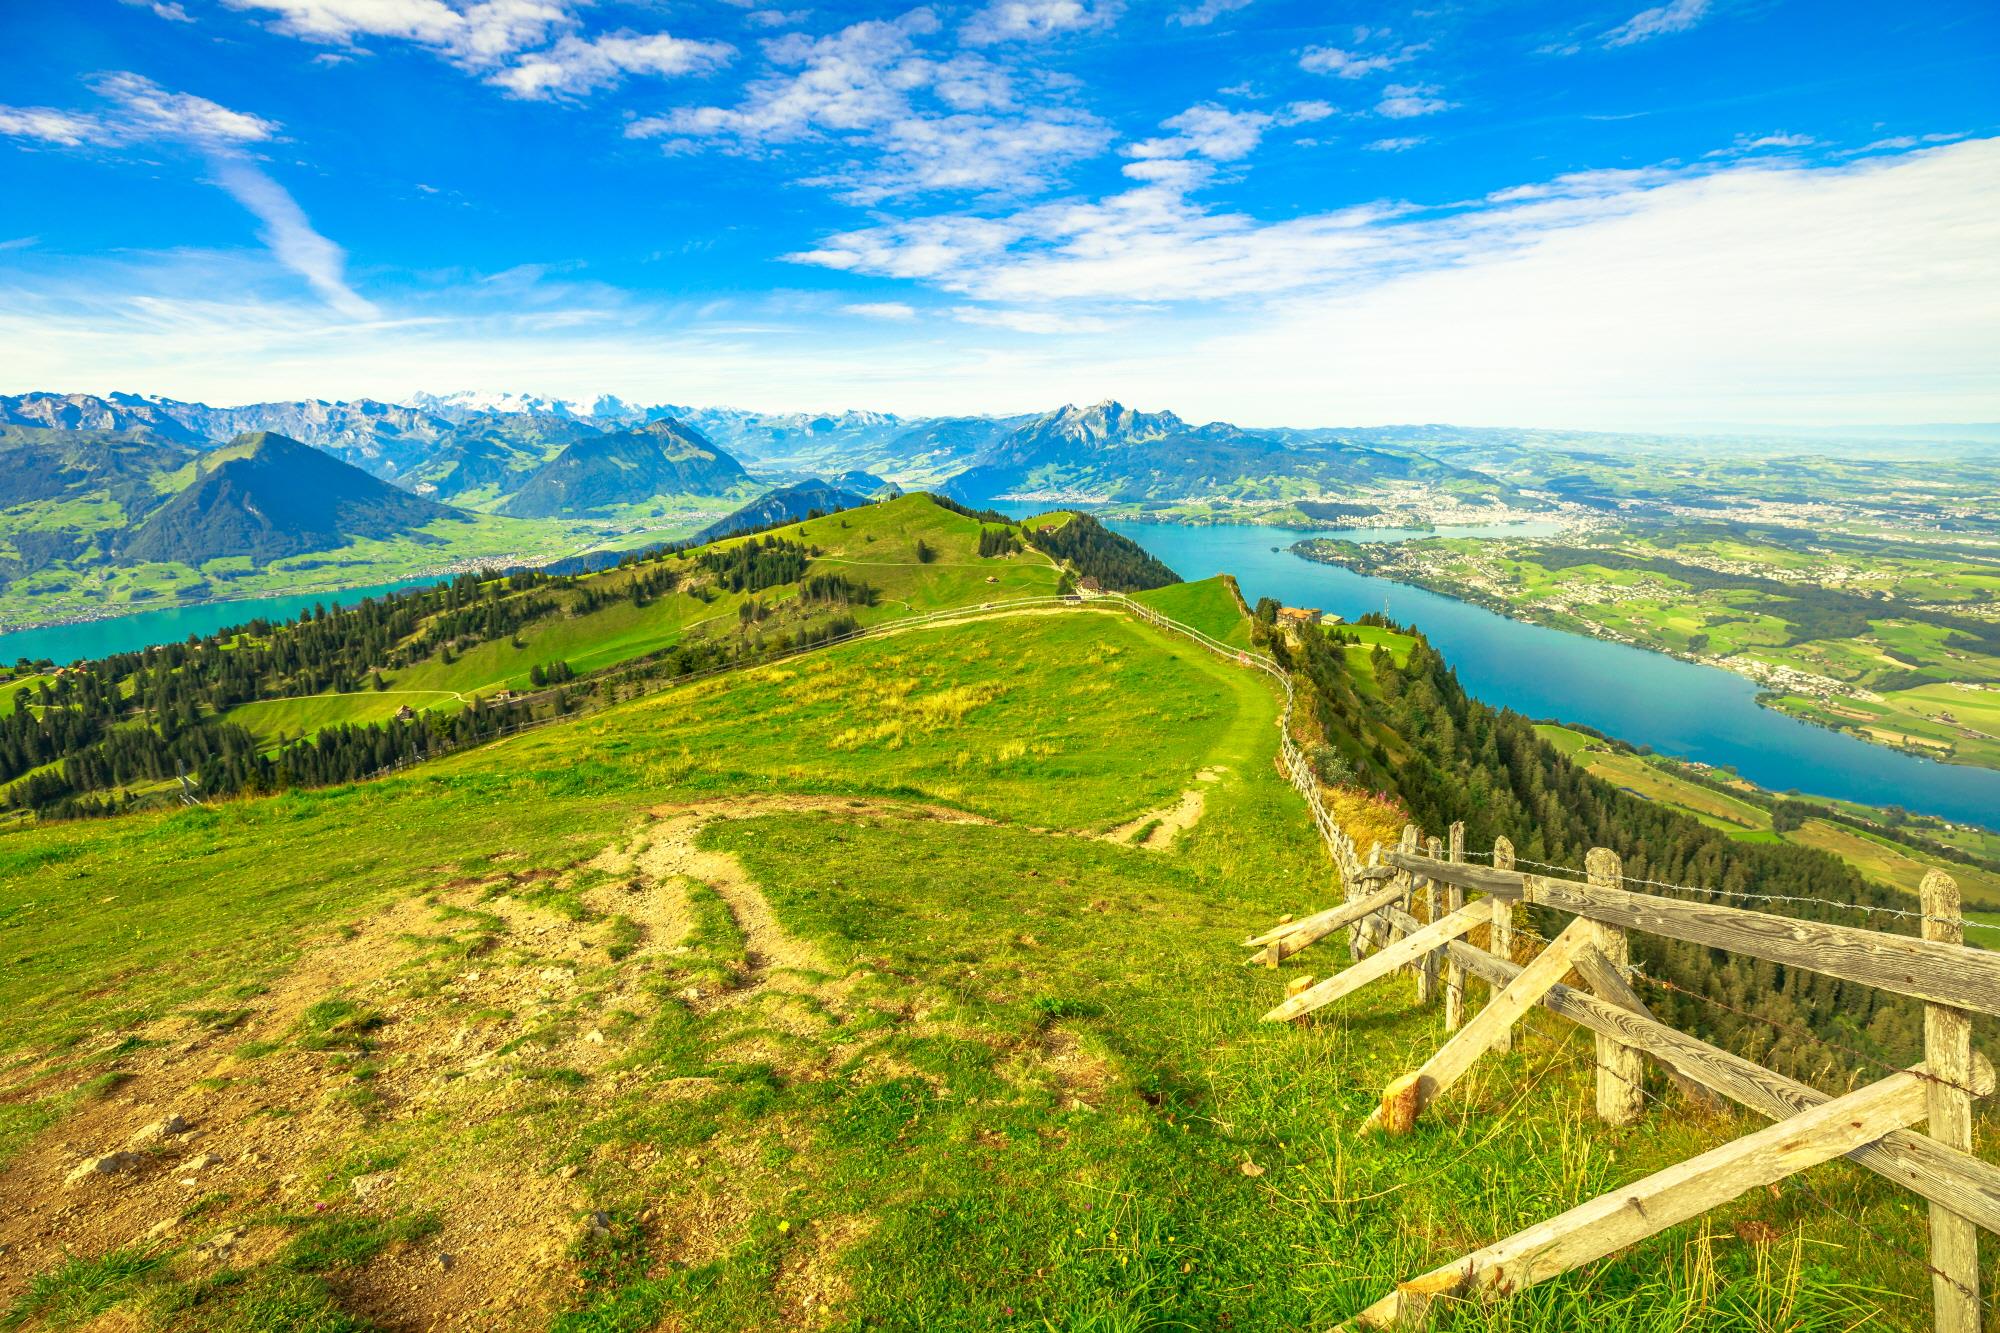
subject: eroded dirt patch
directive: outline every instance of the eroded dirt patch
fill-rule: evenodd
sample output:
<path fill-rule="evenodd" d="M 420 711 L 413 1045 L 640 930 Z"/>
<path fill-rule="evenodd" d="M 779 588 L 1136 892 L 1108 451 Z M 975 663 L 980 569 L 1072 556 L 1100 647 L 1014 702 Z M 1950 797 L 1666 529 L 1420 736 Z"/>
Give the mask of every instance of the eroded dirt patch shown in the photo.
<path fill-rule="evenodd" d="M 1114 827 L 1102 835 L 1103 840 L 1161 851 L 1170 846 L 1178 836 L 1194 827 L 1205 812 L 1206 794 L 1203 785 L 1185 790 L 1174 804 L 1163 809 L 1148 812 Z M 1202 769 L 1195 777 L 1198 784 L 1212 784 L 1221 780 L 1227 768 L 1216 766 Z"/>
<path fill-rule="evenodd" d="M 825 1034 L 845 1019 L 855 978 L 834 976 L 820 949 L 788 932 L 737 859 L 696 845 L 710 822 L 784 812 L 985 822 L 947 808 L 829 798 L 766 797 L 660 808 L 621 840 L 563 870 L 509 870 L 503 853 L 489 873 L 460 875 L 307 942 L 296 964 L 267 988 L 106 1036 L 101 1047 L 16 1067 L 0 1087 L 0 1100 L 36 1100 L 95 1081 L 102 1086 L 0 1170 L 0 1309 L 67 1255 L 97 1256 L 127 1246 L 169 1253 L 172 1280 L 189 1283 L 227 1268 L 255 1272 L 299 1262 L 292 1246 L 319 1221 L 341 1217 L 396 1225 L 400 1238 L 355 1264 L 319 1269 L 346 1308 L 397 1330 L 541 1328 L 576 1297 L 579 1248 L 615 1224 L 641 1227 L 667 1257 L 696 1262 L 724 1251 L 771 1184 L 756 1141 L 737 1140 L 682 1153 L 590 1129 L 619 1106 L 666 1118 L 717 1093 L 717 1078 L 660 1070 L 646 1044 L 654 1025 L 677 1009 L 708 1023 L 709 1058 L 817 1078 L 841 1053 Z M 784 1275 L 785 1295 L 808 1325 L 831 1317 L 842 1301 L 833 1231 L 814 1258 Z M 705 892 L 727 915 L 714 929 L 741 943 L 734 965 L 712 965 L 713 942 L 699 940 Z M 606 1222 L 611 1197 L 631 1197 L 630 1216 Z M 794 1130 L 776 1122 L 758 1132 L 782 1137 Z"/>

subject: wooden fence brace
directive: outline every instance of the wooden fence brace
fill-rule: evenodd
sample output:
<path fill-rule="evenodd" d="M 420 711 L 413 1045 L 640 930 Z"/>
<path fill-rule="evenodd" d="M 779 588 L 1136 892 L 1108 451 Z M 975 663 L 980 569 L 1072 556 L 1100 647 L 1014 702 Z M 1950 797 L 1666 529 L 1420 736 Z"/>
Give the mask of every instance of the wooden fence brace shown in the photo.
<path fill-rule="evenodd" d="M 1457 1032 L 1464 1024 L 1464 969 L 1447 954 L 1443 958 L 1444 1010 L 1444 1027 L 1447 1032 Z M 1456 820 L 1448 828 L 1448 859 L 1456 864 L 1464 862 L 1465 824 Z M 1447 884 L 1446 889 L 1446 909 L 1454 912 L 1465 905 L 1465 891 L 1459 884 Z"/>
<path fill-rule="evenodd" d="M 1489 952 L 1504 960 L 1513 962 L 1513 901 L 1506 896 L 1492 895 L 1487 900 L 1491 905 L 1492 918 Z M 1516 861 L 1512 842 L 1503 836 L 1496 838 L 1490 863 L 1497 869 L 1512 870 Z M 1492 1049 L 1502 1054 L 1511 1053 L 1513 1041 L 1513 1026 L 1510 1022 L 1496 1038 Z"/>
<path fill-rule="evenodd" d="M 1596 1034 L 1596 1109 L 1600 1118 L 1613 1125 L 1627 1125 L 1639 1119 L 1644 1111 L 1643 1078 L 1645 1066 L 1638 1050 L 1603 1034 Z M 1591 939 L 1593 950 L 1611 971 L 1621 974 L 1630 962 L 1629 938 L 1623 928 L 1600 921 L 1593 921 Z M 1622 861 L 1615 852 L 1605 848 L 1592 848 L 1586 855 L 1585 868 L 1592 887 L 1615 888 L 1622 880 Z"/>
<path fill-rule="evenodd" d="M 1291 924 L 1249 942 L 1253 946 L 1263 942 L 1265 947 L 1245 961 L 1273 966 L 1302 951 L 1326 936 L 1391 904 L 1400 896 L 1401 891 L 1395 884 L 1369 891 L 1366 896 Z"/>
<path fill-rule="evenodd" d="M 1389 1328 L 1423 1319 L 1438 1298 L 1496 1295 L 1516 1291 L 1622 1249 L 1743 1194 L 1842 1155 L 1928 1115 L 1926 1080 L 1907 1070 L 1793 1116 L 1601 1196 L 1410 1281 L 1355 1316 L 1346 1327 Z"/>
<path fill-rule="evenodd" d="M 1924 1031 L 1926 1068 L 1936 1077 L 1928 1086 L 1928 1134 L 1935 1141 L 1968 1153 L 1974 1148 L 1973 1096 L 1970 1090 L 1975 1076 L 1970 1015 L 1961 1009 L 1934 1003 L 1925 1006 Z M 1930 1212 L 1932 1285 L 1937 1333 L 1979 1333 L 1982 1324 L 1977 1228 L 1970 1219 L 1934 1202 Z M 1961 897 L 1954 879 L 1932 868 L 1919 886 L 1923 939 L 1962 945 Z"/>
<path fill-rule="evenodd" d="M 1475 927 L 1486 914 L 1483 904 L 1473 904 L 1452 915 L 1417 928 L 1384 949 L 1277 1006 L 1261 1017 L 1268 1022 L 1292 1020 L 1338 999 L 1409 964 Z"/>
<path fill-rule="evenodd" d="M 1383 1127 L 1396 1134 L 1408 1130 L 1431 1102 L 1454 1083 L 1563 977 L 1577 956 L 1590 950 L 1594 931 L 1592 924 L 1577 918 L 1505 986 L 1496 989 L 1488 1004 L 1426 1061 L 1420 1069 L 1391 1083 L 1363 1128 Z"/>
<path fill-rule="evenodd" d="M 1598 1034 L 1614 1035 L 1661 1061 L 1670 1077 L 1686 1091 L 1710 1090 L 1776 1121 L 1829 1101 L 1827 1094 L 1728 1052 L 1650 1017 L 1619 1008 L 1588 993 L 1558 983 L 1540 1000 L 1543 1007 Z M 1911 1132 L 1898 1131 L 1848 1154 L 1850 1159 L 1933 1202 L 1942 1204 L 2000 1235 L 2000 1167 Z M 1505 986 L 1521 969 L 1459 940 L 1446 947 L 1476 976 L 1496 986 Z M 1976 1057 L 1972 1088 L 1981 1097 L 1993 1091 L 1996 1074 L 1986 1061 Z"/>

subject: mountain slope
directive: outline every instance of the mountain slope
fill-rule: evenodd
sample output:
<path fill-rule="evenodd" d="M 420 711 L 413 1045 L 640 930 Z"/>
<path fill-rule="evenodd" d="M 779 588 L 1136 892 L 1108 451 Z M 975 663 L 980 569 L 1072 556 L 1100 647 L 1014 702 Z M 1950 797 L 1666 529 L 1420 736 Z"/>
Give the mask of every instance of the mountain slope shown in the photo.
<path fill-rule="evenodd" d="M 1108 400 L 1088 407 L 1068 406 L 1025 423 L 989 444 L 949 485 L 953 493 L 976 502 L 1006 496 L 1076 500 L 1159 499 L 1222 495 L 1260 499 L 1313 491 L 1321 484 L 1467 475 L 1421 456 L 1330 444 L 1295 450 L 1277 437 L 1218 422 L 1194 427 L 1171 412 L 1146 413 Z"/>
<path fill-rule="evenodd" d="M 751 480 L 741 464 L 696 431 L 673 420 L 661 420 L 631 431 L 591 437 L 575 442 L 534 473 L 501 510 L 516 517 L 551 517 L 645 501 L 661 495 L 722 495 Z"/>
<path fill-rule="evenodd" d="M 809 481 L 774 490 L 703 529 L 697 536 L 697 540 L 713 540 L 733 534 L 806 519 L 815 512 L 826 514 L 859 507 L 870 502 L 867 495 L 841 489 L 827 482 Z"/>
<path fill-rule="evenodd" d="M 353 538 L 421 538 L 418 528 L 457 511 L 399 490 L 296 440 L 270 432 L 246 435 L 197 461 L 195 479 L 138 526 L 120 552 L 126 561 L 182 562 L 193 566 L 220 556 L 247 556 L 259 564 L 281 557 L 334 548 Z"/>

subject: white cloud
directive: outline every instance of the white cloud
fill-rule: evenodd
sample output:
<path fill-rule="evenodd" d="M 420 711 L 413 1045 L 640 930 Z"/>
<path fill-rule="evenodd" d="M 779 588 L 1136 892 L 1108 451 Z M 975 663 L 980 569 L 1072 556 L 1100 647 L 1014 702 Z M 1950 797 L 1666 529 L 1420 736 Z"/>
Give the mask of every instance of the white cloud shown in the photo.
<path fill-rule="evenodd" d="M 1220 17 L 1246 9 L 1255 0 L 1201 0 L 1198 4 L 1191 8 L 1179 10 L 1170 15 L 1168 21 L 1181 27 L 1204 27 L 1212 24 Z"/>
<path fill-rule="evenodd" d="M 773 70 L 750 81 L 737 105 L 683 107 L 629 124 L 628 137 L 665 139 L 672 151 L 689 151 L 712 144 L 737 152 L 766 152 L 797 144 L 808 152 L 836 143 L 845 154 L 823 172 L 802 177 L 801 183 L 836 188 L 852 201 L 866 203 L 933 190 L 1027 190 L 1047 185 L 1068 165 L 1103 151 L 1112 138 L 1110 129 L 1092 115 L 1058 104 L 1023 105 L 1009 73 L 980 54 L 963 52 L 941 61 L 920 48 L 919 39 L 935 35 L 941 26 L 931 10 L 919 8 L 892 20 L 866 20 L 828 35 L 788 34 L 764 43 Z"/>
<path fill-rule="evenodd" d="M 1604 34 L 1602 41 L 1609 47 L 1622 47 L 1689 30 L 1698 24 L 1710 9 L 1710 0 L 1670 0 L 1670 3 L 1642 11 Z"/>
<path fill-rule="evenodd" d="M 1159 184 L 988 216 L 957 214 L 907 220 L 893 233 L 829 239 L 821 262 L 958 292 L 960 307 L 1024 324 L 1041 315 L 1048 333 L 1002 338 L 990 322 L 850 318 L 822 305 L 810 319 L 588 301 L 531 308 L 511 291 L 470 312 L 457 293 L 406 296 L 407 316 L 357 325 L 272 289 L 268 261 L 175 254 L 82 260 L 38 247 L 14 252 L 0 272 L 0 337 L 15 386 L 135 387 L 213 401 L 316 396 L 400 398 L 428 384 L 531 382 L 561 396 L 728 402 L 778 409 L 869 407 L 906 412 L 1019 411 L 1110 395 L 1247 424 L 1357 424 L 1420 420 L 1652 430 L 1730 421 L 1782 426 L 2000 419 L 2000 140 L 1985 139 L 1826 166 L 1777 157 L 1558 178 L 1440 210 L 1395 203 L 1277 222 L 1206 208 Z M 1200 169 L 1199 160 L 1131 164 Z"/>
<path fill-rule="evenodd" d="M 263 142 L 275 137 L 277 125 L 253 114 L 235 111 L 207 99 L 183 93 L 172 93 L 134 73 L 115 73 L 95 81 L 96 90 L 116 104 L 115 120 L 120 132 L 130 139 L 173 139 L 211 148 Z"/>
<path fill-rule="evenodd" d="M 1128 156 L 1145 159 L 1199 156 L 1214 161 L 1235 161 L 1246 157 L 1257 148 L 1265 131 L 1276 119 L 1268 113 L 1232 111 L 1210 103 L 1196 105 L 1162 122 L 1162 128 L 1178 131 L 1174 136 L 1143 140 L 1124 149 Z"/>
<path fill-rule="evenodd" d="M 863 302 L 847 304 L 840 309 L 844 313 L 869 319 L 899 322 L 908 322 L 917 319 L 918 312 L 914 306 L 903 302 Z"/>
<path fill-rule="evenodd" d="M 1403 152 L 1429 142 L 1428 136 L 1418 135 L 1380 138 L 1363 146 L 1369 151 L 1384 152 Z"/>
<path fill-rule="evenodd" d="M 0 135 L 31 139 L 63 147 L 91 145 L 112 147 L 148 141 L 171 140 L 211 149 L 268 141 L 277 135 L 277 124 L 248 113 L 238 112 L 202 97 L 170 92 L 137 74 L 121 72 L 98 77 L 91 86 L 111 104 L 101 113 L 35 108 L 0 107 Z"/>
<path fill-rule="evenodd" d="M 213 163 L 216 182 L 262 223 L 260 235 L 278 262 L 299 275 L 335 310 L 352 319 L 372 319 L 379 312 L 348 285 L 345 276 L 345 255 L 340 247 L 315 230 L 293 197 L 249 160 L 226 155 Z"/>
<path fill-rule="evenodd" d="M 985 327 L 998 328 L 1017 333 L 1038 336 L 1102 332 L 1112 327 L 1109 322 L 1094 316 L 1079 315 L 1043 310 L 999 309 L 976 307 L 956 307 L 951 314 L 962 323 Z"/>
<path fill-rule="evenodd" d="M 580 95 L 618 84 L 628 73 L 666 77 L 709 73 L 730 61 L 736 49 L 725 42 L 680 38 L 664 33 L 642 34 L 621 30 L 587 39 L 567 34 L 546 50 L 524 55 L 487 79 L 516 96 L 529 99 Z"/>
<path fill-rule="evenodd" d="M 630 74 L 669 77 L 710 72 L 735 54 L 727 43 L 675 37 L 667 32 L 639 33 L 623 29 L 586 36 L 575 6 L 587 0 L 323 0 L 222 0 L 230 8 L 276 15 L 270 25 L 277 31 L 309 41 L 350 49 L 366 39 L 411 42 L 521 98 L 573 97 L 617 85 Z"/>
<path fill-rule="evenodd" d="M 91 86 L 111 104 L 103 114 L 0 108 L 0 134 L 28 137 L 65 147 L 113 147 L 152 142 L 176 143 L 200 152 L 207 159 L 212 179 L 260 221 L 260 237 L 280 264 L 298 274 L 334 309 L 351 318 L 372 318 L 377 311 L 345 282 L 343 250 L 314 229 L 294 199 L 245 154 L 246 146 L 273 140 L 281 129 L 276 123 L 190 94 L 171 92 L 138 75 L 122 71 L 98 77 Z"/>
<path fill-rule="evenodd" d="M 172 22 L 191 23 L 195 20 L 187 13 L 182 5 L 171 0 L 120 0 L 128 6 L 148 9 L 158 17 Z"/>
<path fill-rule="evenodd" d="M 1397 50 L 1363 54 L 1336 47 L 1309 46 L 1300 54 L 1299 67 L 1307 72 L 1333 75 L 1347 79 L 1356 79 L 1395 67 L 1408 61 L 1425 48 L 1421 46 L 1406 46 Z"/>
<path fill-rule="evenodd" d="M 44 107 L 22 107 L 0 106 L 0 135 L 20 139 L 27 139 L 65 147 L 112 141 L 112 129 L 96 115 Z"/>
<path fill-rule="evenodd" d="M 809 9 L 801 9 L 788 11 L 773 9 L 759 9 L 746 14 L 743 21 L 754 27 L 773 28 L 795 26 L 806 21 L 813 11 Z"/>
<path fill-rule="evenodd" d="M 1040 39 L 1064 32 L 1085 31 L 1107 27 L 1115 22 L 1123 7 L 1117 0 L 990 0 L 989 4 L 968 20 L 962 31 L 963 40 L 972 45 L 986 45 L 1013 40 Z"/>
<path fill-rule="evenodd" d="M 1377 103 L 1376 111 L 1383 116 L 1396 119 L 1415 118 L 1448 110 L 1457 105 L 1438 96 L 1441 90 L 1435 85 L 1411 85 L 1391 84 L 1384 87 L 1382 99 Z"/>

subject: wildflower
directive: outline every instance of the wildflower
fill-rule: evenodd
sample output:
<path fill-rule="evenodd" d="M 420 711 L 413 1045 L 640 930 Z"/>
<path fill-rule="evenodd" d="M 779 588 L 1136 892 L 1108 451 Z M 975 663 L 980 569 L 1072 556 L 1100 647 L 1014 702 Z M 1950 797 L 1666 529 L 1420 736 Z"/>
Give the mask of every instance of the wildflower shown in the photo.
<path fill-rule="evenodd" d="M 781 1233 L 787 1233 L 790 1228 L 790 1224 L 788 1220 L 781 1220 L 778 1224 L 777 1230 Z"/>

